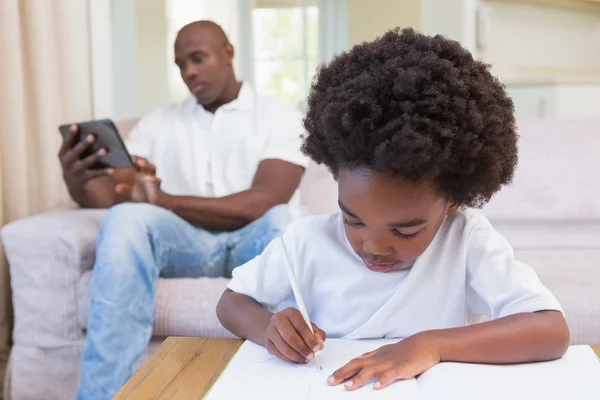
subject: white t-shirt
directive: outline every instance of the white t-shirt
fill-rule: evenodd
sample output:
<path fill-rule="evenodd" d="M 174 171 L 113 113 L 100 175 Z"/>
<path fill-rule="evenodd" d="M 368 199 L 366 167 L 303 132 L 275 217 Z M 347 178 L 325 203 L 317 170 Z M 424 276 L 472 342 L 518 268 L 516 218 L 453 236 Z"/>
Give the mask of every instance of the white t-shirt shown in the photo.
<path fill-rule="evenodd" d="M 218 108 L 214 114 L 207 111 L 192 98 L 177 105 L 161 108 L 143 117 L 127 138 L 126 145 L 131 154 L 147 158 L 157 167 L 157 175 L 162 181 L 162 189 L 169 194 L 211 197 L 222 197 L 249 189 L 259 163 L 265 159 L 278 159 L 306 167 L 309 159 L 301 153 L 302 118 L 300 113 L 277 98 L 257 95 L 248 84 L 243 83 L 237 99 Z"/>
<path fill-rule="evenodd" d="M 358 339 L 367 338 L 404 338 L 421 331 L 465 326 L 472 315 L 486 315 L 493 319 L 517 313 L 545 310 L 563 310 L 549 290 L 543 286 L 532 268 L 514 260 L 512 248 L 500 234 L 494 230 L 486 218 L 475 210 L 466 210 L 447 217 L 430 245 L 409 270 L 386 273 L 371 272 L 351 247 L 345 235 L 341 214 L 308 217 L 291 224 L 283 235 L 295 274 L 311 321 L 325 331 L 329 337 Z M 261 255 L 234 270 L 228 289 L 250 296 L 272 311 L 293 295 L 284 264 L 284 252 L 279 240 L 273 240 Z"/>

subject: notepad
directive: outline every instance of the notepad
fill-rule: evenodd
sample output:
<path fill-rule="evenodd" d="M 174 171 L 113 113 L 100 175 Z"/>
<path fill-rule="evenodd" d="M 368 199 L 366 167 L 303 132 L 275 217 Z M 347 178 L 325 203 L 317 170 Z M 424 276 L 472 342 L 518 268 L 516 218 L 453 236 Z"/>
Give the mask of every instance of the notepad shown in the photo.
<path fill-rule="evenodd" d="M 399 381 L 380 391 L 373 390 L 373 382 L 355 391 L 346 391 L 343 386 L 331 387 L 326 382 L 329 375 L 355 357 L 395 341 L 381 340 L 359 340 L 327 339 L 323 353 L 323 371 L 319 370 L 314 362 L 304 365 L 286 363 L 270 355 L 263 347 L 246 340 L 206 397 L 210 400 L 223 399 L 298 400 L 321 399 L 367 399 L 438 400 L 442 399 L 457 400 L 516 400 L 523 399 L 546 400 L 557 399 L 580 400 L 600 400 L 600 363 L 589 346 L 571 346 L 564 358 L 548 362 L 512 365 L 492 365 L 440 363 L 416 379 Z"/>

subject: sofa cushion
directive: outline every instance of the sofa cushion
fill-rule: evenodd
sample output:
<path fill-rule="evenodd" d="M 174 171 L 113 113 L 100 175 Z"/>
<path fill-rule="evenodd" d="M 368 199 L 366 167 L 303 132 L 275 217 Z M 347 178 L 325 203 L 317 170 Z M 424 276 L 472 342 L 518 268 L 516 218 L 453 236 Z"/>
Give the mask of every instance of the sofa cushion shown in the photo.
<path fill-rule="evenodd" d="M 550 289 L 562 306 L 565 312 L 565 317 L 571 330 L 571 344 L 589 344 L 593 345 L 600 344 L 600 290 L 600 250 L 582 250 L 518 251 L 514 254 L 519 260 L 533 267 L 543 283 Z"/>
<path fill-rule="evenodd" d="M 496 220 L 492 219 L 491 222 L 494 228 L 504 236 L 515 250 L 523 250 L 566 249 L 570 249 L 574 250 L 583 249 L 600 249 L 600 221 L 565 222 L 547 221 L 516 221 Z"/>
<path fill-rule="evenodd" d="M 596 184 L 600 170 L 600 119 L 591 120 L 547 119 L 518 120 L 519 144 L 519 163 L 512 184 L 500 191 L 484 209 L 484 214 L 495 220 L 524 221 L 552 221 L 559 222 L 600 221 L 600 185 Z"/>
<path fill-rule="evenodd" d="M 338 211 L 338 193 L 337 184 L 332 175 L 324 166 L 311 162 L 308 167 L 305 173 L 300 186 L 300 201 L 314 214 L 326 214 Z"/>
<path fill-rule="evenodd" d="M 159 279 L 156 285 L 156 304 L 154 330 L 154 336 L 185 336 L 208 337 L 235 337 L 222 326 L 216 317 L 216 305 L 226 287 L 228 279 L 224 278 L 203 278 L 187 279 Z M 89 312 L 89 293 L 92 270 L 82 274 L 78 287 L 77 316 L 81 330 L 87 327 Z"/>

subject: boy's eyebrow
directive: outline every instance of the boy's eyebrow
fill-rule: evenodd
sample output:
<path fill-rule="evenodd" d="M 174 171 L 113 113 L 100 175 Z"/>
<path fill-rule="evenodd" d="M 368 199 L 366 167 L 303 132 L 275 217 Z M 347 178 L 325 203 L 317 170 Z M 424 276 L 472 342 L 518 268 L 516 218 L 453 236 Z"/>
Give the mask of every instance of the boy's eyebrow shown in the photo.
<path fill-rule="evenodd" d="M 405 228 L 423 225 L 428 221 L 420 217 L 412 220 L 392 223 L 388 226 L 395 228 Z M 352 212 L 338 200 L 338 204 L 341 210 L 355 219 L 360 220 L 358 216 Z"/>
<path fill-rule="evenodd" d="M 338 204 L 341 210 L 352 217 L 359 220 L 361 219 L 355 214 L 348 210 L 348 209 L 342 202 L 338 200 Z"/>

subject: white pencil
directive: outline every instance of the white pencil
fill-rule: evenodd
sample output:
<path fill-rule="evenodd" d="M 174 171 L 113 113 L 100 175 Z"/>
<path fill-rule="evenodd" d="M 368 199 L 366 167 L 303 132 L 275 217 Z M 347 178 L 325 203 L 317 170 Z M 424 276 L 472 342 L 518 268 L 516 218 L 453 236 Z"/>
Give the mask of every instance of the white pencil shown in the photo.
<path fill-rule="evenodd" d="M 284 250 L 285 256 L 285 263 L 288 276 L 299 310 L 304 319 L 312 333 L 315 334 L 313 329 L 300 291 L 295 276 L 289 255 L 284 241 L 282 235 L 279 238 L 282 244 Z M 316 362 L 320 369 L 322 369 L 322 360 L 320 351 L 314 352 Z"/>

